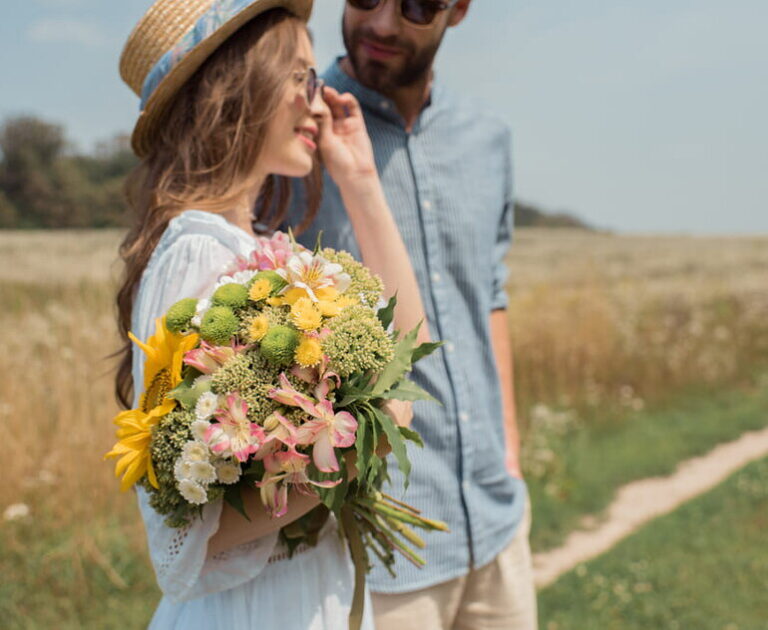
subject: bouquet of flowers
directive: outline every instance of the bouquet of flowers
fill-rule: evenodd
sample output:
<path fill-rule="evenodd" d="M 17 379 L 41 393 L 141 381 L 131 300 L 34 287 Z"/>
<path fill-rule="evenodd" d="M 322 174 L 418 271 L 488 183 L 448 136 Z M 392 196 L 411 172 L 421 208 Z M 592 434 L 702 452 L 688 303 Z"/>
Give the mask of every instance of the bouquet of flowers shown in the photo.
<path fill-rule="evenodd" d="M 416 344 L 418 327 L 401 337 L 398 331 L 390 331 L 396 299 L 382 307 L 382 281 L 348 253 L 318 246 L 312 252 L 281 232 L 269 238 L 261 237 L 253 253 L 219 278 L 209 297 L 181 299 L 156 321 L 156 331 L 146 342 L 130 337 L 145 352 L 144 388 L 137 408 L 116 415 L 118 441 L 105 458 L 118 458 L 115 471 L 124 491 L 138 482 L 149 492 L 151 506 L 166 517 L 167 526 L 181 527 L 200 515 L 203 505 L 221 497 L 247 517 L 241 495 L 244 487 L 257 488 L 268 513 L 276 518 L 287 513 L 290 490 L 319 496 L 322 506 L 280 531 L 291 551 L 302 542 L 312 544 L 328 513 L 335 512 L 357 568 L 356 592 L 357 616 L 362 603 L 362 581 L 373 552 L 391 572 L 396 552 L 419 566 L 425 562 L 412 548 L 425 546 L 413 528 L 445 531 L 446 525 L 423 517 L 415 509 L 380 492 L 387 475 L 386 452 L 391 450 L 406 479 L 410 469 L 405 442 L 421 443 L 418 433 L 396 424 L 383 408 L 389 400 L 413 401 L 432 398 L 407 377 L 413 363 L 436 349 L 440 343 Z"/>

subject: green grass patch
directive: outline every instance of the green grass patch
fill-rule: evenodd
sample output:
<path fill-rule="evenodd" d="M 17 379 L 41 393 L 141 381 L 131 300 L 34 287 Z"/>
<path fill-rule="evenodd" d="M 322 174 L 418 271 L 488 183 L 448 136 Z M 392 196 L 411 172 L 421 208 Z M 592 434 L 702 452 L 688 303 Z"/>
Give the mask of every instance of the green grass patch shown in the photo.
<path fill-rule="evenodd" d="M 59 530 L 51 519 L 26 520 L 2 524 L 3 543 L 0 547 L 0 618 L 0 626 L 9 630 L 79 630 L 83 629 L 124 630 L 146 628 L 160 596 L 148 558 L 128 542 L 123 525 L 114 520 L 84 524 L 77 530 Z"/>
<path fill-rule="evenodd" d="M 682 460 L 704 454 L 720 443 L 735 439 L 744 432 L 768 426 L 768 387 L 754 387 L 731 391 L 696 391 L 669 401 L 664 408 L 633 413 L 618 422 L 604 423 L 593 421 L 576 425 L 554 439 L 549 446 L 555 458 L 555 464 L 543 477 L 527 479 L 532 499 L 533 513 L 532 548 L 538 551 L 559 545 L 586 514 L 598 514 L 609 505 L 619 487 L 629 482 L 647 477 L 671 474 Z"/>
<path fill-rule="evenodd" d="M 768 558 L 765 552 L 765 533 L 768 528 L 768 459 L 763 459 L 742 469 L 716 488 L 645 526 L 604 555 L 575 569 L 539 593 L 539 612 L 542 630 L 765 630 L 768 626 Z"/>

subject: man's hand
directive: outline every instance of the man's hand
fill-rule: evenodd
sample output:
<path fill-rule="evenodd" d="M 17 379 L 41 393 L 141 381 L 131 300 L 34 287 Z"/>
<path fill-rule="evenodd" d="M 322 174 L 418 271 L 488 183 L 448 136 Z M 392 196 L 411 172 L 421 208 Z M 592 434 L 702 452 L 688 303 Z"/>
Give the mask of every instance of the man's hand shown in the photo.
<path fill-rule="evenodd" d="M 516 451 L 508 445 L 507 450 L 505 464 L 508 473 L 515 478 L 522 480 L 524 479 L 521 468 L 519 459 L 519 449 Z"/>

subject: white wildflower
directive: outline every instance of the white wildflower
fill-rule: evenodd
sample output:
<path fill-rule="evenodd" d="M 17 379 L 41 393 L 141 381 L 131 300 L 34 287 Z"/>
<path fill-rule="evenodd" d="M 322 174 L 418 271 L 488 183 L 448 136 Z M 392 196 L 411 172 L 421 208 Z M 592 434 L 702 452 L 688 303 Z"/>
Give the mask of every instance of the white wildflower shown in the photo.
<path fill-rule="evenodd" d="M 241 473 L 240 465 L 237 463 L 224 460 L 220 460 L 215 463 L 215 468 L 218 481 L 224 484 L 231 484 L 235 483 L 240 479 Z"/>
<path fill-rule="evenodd" d="M 196 505 L 200 505 L 207 502 L 207 493 L 204 487 L 198 483 L 189 479 L 184 479 L 178 483 L 179 492 L 188 502 Z"/>
<path fill-rule="evenodd" d="M 203 444 L 197 441 L 189 441 L 184 446 L 182 450 L 182 458 L 186 461 L 191 463 L 196 462 L 209 462 L 209 451 L 205 444 Z"/>
<path fill-rule="evenodd" d="M 191 425 L 191 429 L 193 437 L 199 442 L 204 443 L 205 441 L 205 432 L 209 427 L 211 423 L 206 420 L 195 420 Z"/>
<path fill-rule="evenodd" d="M 207 311 L 211 307 L 211 302 L 209 298 L 203 298 L 198 300 L 196 307 L 196 311 L 195 315 L 191 318 L 191 325 L 198 328 L 201 326 L 202 319 Z"/>
<path fill-rule="evenodd" d="M 189 462 L 190 474 L 191 479 L 204 484 L 208 484 L 216 481 L 217 476 L 216 471 L 212 465 L 208 462 L 202 461 L 196 461 L 192 462 Z"/>
<path fill-rule="evenodd" d="M 26 518 L 30 515 L 30 509 L 28 505 L 23 503 L 16 503 L 8 506 L 3 513 L 3 519 L 6 521 L 11 521 L 20 520 Z"/>
<path fill-rule="evenodd" d="M 245 285 L 259 270 L 254 270 L 246 269 L 227 275 L 220 277 L 214 287 L 213 292 L 215 292 L 218 288 L 227 284 L 234 283 Z"/>
<path fill-rule="evenodd" d="M 219 405 L 218 400 L 218 396 L 212 392 L 204 392 L 199 398 L 195 407 L 195 412 L 197 420 L 208 420 L 215 412 Z"/>

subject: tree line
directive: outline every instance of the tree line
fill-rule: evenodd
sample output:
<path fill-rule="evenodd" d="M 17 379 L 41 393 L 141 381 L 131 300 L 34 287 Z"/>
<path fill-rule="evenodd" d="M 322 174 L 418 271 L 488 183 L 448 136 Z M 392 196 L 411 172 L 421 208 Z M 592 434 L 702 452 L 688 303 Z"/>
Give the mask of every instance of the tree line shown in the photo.
<path fill-rule="evenodd" d="M 5 120 L 0 126 L 0 229 L 41 229 L 126 227 L 131 221 L 123 193 L 124 178 L 137 162 L 131 150 L 128 135 L 120 135 L 99 144 L 89 154 L 73 150 L 62 126 L 31 116 L 17 116 Z M 554 214 L 545 212 L 531 204 L 516 203 L 514 223 L 518 226 L 570 227 L 587 228 L 581 220 L 566 213 Z"/>

